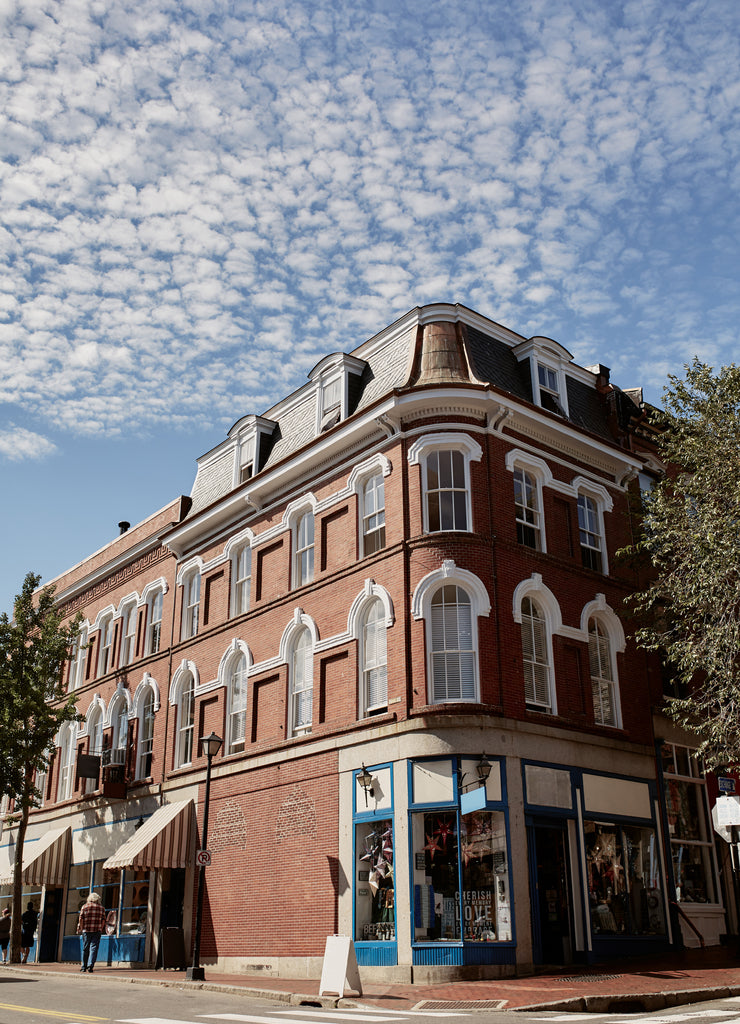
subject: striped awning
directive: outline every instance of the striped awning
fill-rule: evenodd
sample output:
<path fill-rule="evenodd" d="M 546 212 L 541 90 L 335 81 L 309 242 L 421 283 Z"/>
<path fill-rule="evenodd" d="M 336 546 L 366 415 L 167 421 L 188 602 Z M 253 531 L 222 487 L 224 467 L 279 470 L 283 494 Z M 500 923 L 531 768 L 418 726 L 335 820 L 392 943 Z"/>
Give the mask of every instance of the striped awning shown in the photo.
<path fill-rule="evenodd" d="M 103 869 L 115 869 L 131 867 L 148 869 L 167 868 L 182 868 L 188 866 L 190 841 L 192 825 L 193 800 L 165 805 L 157 809 L 145 823 L 103 863 Z"/>
<path fill-rule="evenodd" d="M 70 861 L 71 845 L 71 829 L 69 825 L 60 828 L 49 830 L 37 841 L 24 842 L 22 878 L 22 885 L 40 885 L 61 886 L 65 885 Z M 11 885 L 13 881 L 13 859 L 8 855 L 8 864 L 3 860 L 0 870 L 0 885 Z"/>

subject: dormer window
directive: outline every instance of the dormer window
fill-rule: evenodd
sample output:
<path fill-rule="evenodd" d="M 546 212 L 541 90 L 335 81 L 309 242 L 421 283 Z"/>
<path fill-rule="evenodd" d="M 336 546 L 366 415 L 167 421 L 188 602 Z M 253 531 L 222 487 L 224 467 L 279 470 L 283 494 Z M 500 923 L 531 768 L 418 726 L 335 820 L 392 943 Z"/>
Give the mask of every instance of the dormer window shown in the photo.
<path fill-rule="evenodd" d="M 309 377 L 316 387 L 316 433 L 327 431 L 346 418 L 354 406 L 351 395 L 359 377 L 366 365 L 364 361 L 342 353 L 335 353 L 326 357 L 310 372 Z"/>
<path fill-rule="evenodd" d="M 239 483 L 243 483 L 252 478 L 254 466 L 252 461 L 250 461 L 241 466 L 239 472 Z"/>
<path fill-rule="evenodd" d="M 563 346 L 549 338 L 537 336 L 531 338 L 517 346 L 514 351 L 517 359 L 523 363 L 529 363 L 531 376 L 532 399 L 535 404 L 548 411 L 563 417 L 569 416 L 566 369 L 573 373 L 572 356 Z"/>
<path fill-rule="evenodd" d="M 237 487 L 251 479 L 260 472 L 265 460 L 270 437 L 276 426 L 275 422 L 264 417 L 250 414 L 241 418 L 229 431 L 227 444 L 231 449 L 233 461 L 233 487 Z M 207 460 L 211 460 L 224 457 L 224 446 L 220 446 L 212 453 L 203 457 L 203 465 L 207 464 Z"/>

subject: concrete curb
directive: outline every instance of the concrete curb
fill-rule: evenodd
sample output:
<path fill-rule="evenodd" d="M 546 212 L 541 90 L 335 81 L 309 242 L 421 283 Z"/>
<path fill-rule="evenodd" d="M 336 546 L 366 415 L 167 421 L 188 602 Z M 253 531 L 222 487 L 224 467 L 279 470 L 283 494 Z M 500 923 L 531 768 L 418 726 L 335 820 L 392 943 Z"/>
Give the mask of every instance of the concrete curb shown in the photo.
<path fill-rule="evenodd" d="M 531 1011 L 589 1012 L 593 1013 L 652 1012 L 667 1008 L 695 1003 L 712 1001 L 740 995 L 740 986 L 723 987 L 714 987 L 656 992 L 608 993 L 574 997 L 566 999 L 532 1003 L 527 1005 L 508 1008 L 514 1012 Z"/>

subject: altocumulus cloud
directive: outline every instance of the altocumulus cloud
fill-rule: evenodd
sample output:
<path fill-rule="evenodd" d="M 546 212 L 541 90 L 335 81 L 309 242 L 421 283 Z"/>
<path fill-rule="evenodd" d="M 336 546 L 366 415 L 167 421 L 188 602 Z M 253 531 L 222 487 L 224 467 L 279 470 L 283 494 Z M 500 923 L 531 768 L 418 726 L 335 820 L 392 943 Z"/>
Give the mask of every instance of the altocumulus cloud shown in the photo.
<path fill-rule="evenodd" d="M 0 402 L 70 434 L 108 436 L 172 425 L 211 426 L 262 408 L 304 379 L 305 372 L 324 352 L 352 347 L 412 305 L 438 299 L 464 302 L 523 332 L 555 335 L 581 360 L 637 369 L 648 384 L 696 352 L 729 361 L 740 304 L 735 268 L 738 264 L 740 8 L 723 0 L 606 3 L 602 0 L 448 3 L 441 0 L 252 2 L 137 0 L 61 0 L 57 3 L 0 0 L 4 58 L 0 74 Z M 0 436 L 0 454 L 16 459 L 50 453 L 54 447 L 40 435 L 9 426 Z"/>
<path fill-rule="evenodd" d="M 9 424 L 0 430 L 0 453 L 12 461 L 22 461 L 28 459 L 40 460 L 56 452 L 56 445 L 46 438 L 28 429 Z"/>

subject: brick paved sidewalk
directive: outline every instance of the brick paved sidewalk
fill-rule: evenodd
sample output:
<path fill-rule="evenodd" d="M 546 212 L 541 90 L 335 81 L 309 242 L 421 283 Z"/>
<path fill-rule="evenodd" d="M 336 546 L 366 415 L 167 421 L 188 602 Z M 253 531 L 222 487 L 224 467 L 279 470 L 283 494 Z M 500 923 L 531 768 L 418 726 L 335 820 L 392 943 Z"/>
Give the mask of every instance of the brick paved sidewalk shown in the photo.
<path fill-rule="evenodd" d="M 94 984 L 96 976 L 136 983 L 233 991 L 290 1004 L 360 1005 L 391 1010 L 453 1008 L 489 1007 L 513 1010 L 531 1008 L 597 1012 L 654 1009 L 740 995 L 740 959 L 735 949 L 720 947 L 703 951 L 692 950 L 650 959 L 621 959 L 587 967 L 573 966 L 524 977 L 479 981 L 458 981 L 436 985 L 366 984 L 361 995 L 347 993 L 343 999 L 319 996 L 319 979 L 261 978 L 214 972 L 206 966 L 205 983 L 187 982 L 183 971 L 158 971 L 137 966 L 97 963 L 94 976 L 85 983 Z M 75 963 L 0 967 L 0 985 L 4 974 L 19 971 L 40 974 L 74 974 L 80 970 Z"/>

